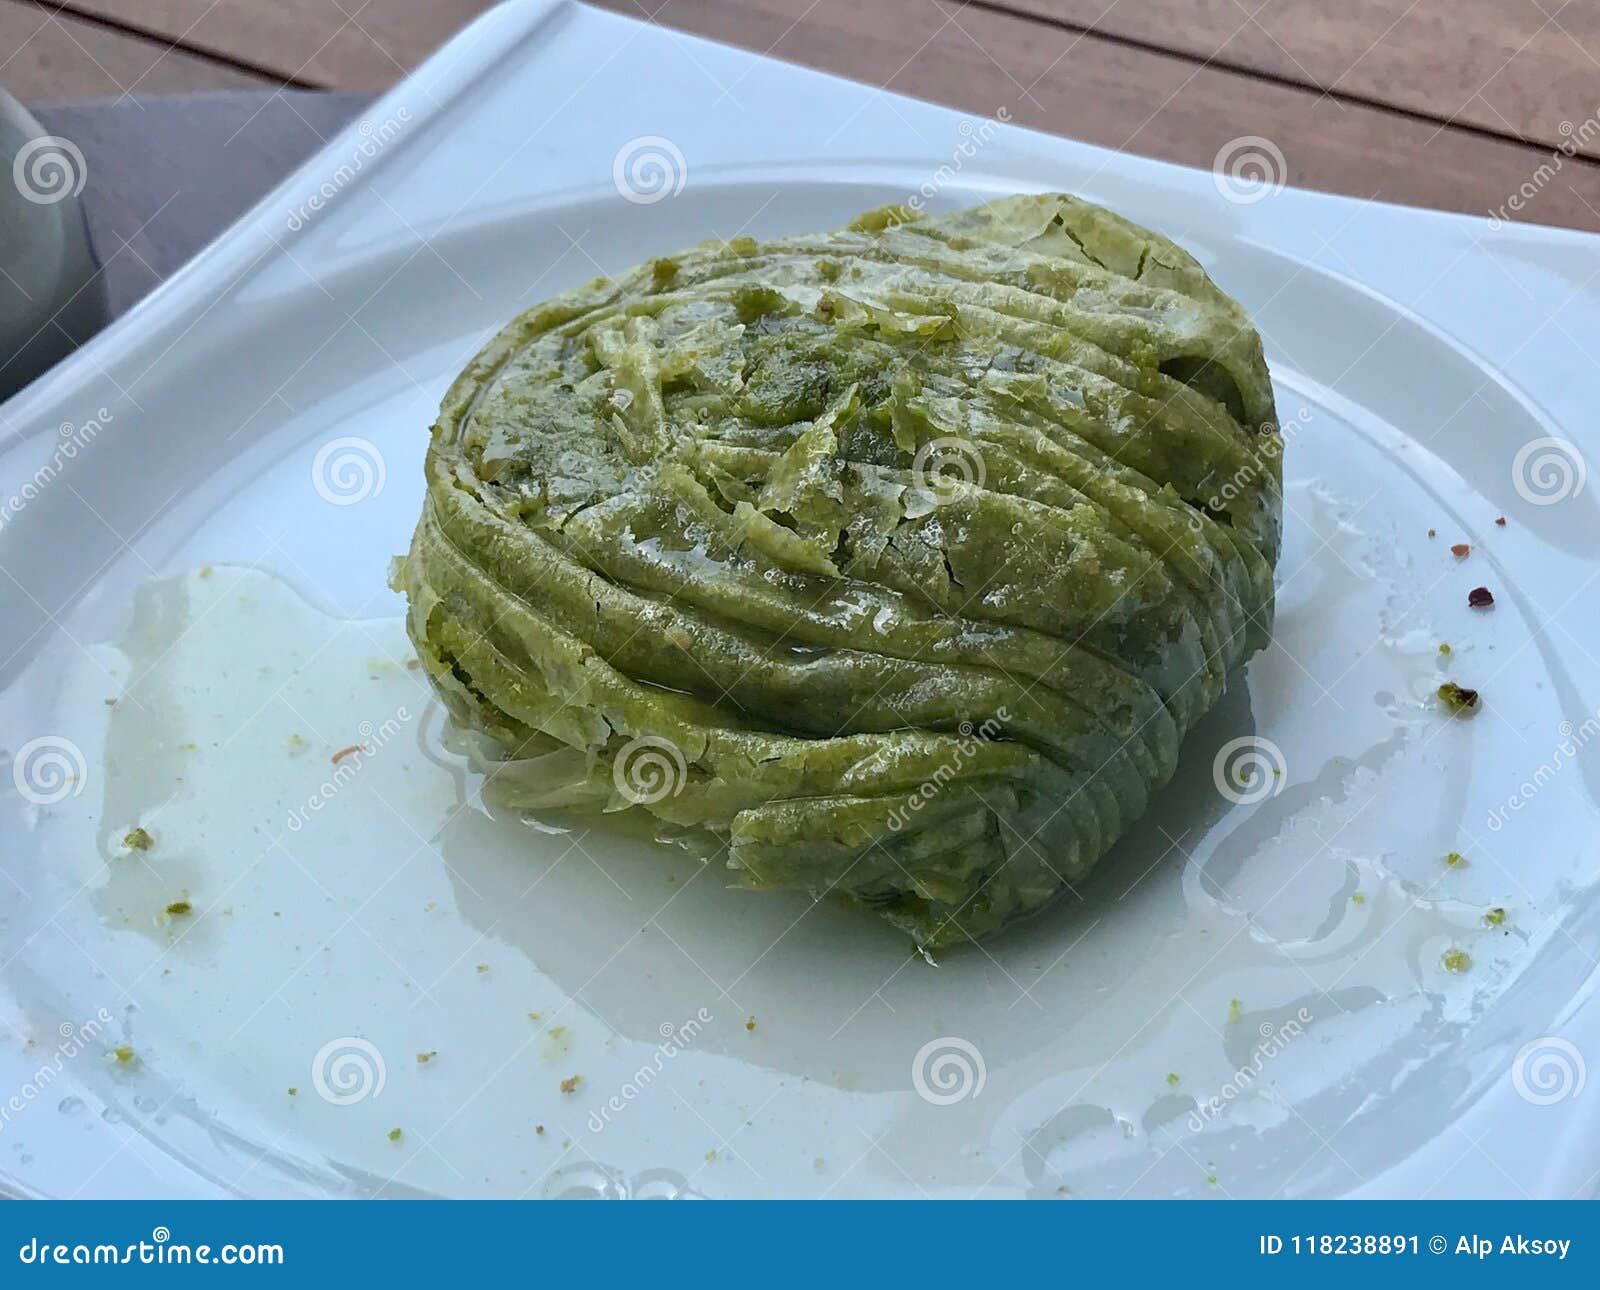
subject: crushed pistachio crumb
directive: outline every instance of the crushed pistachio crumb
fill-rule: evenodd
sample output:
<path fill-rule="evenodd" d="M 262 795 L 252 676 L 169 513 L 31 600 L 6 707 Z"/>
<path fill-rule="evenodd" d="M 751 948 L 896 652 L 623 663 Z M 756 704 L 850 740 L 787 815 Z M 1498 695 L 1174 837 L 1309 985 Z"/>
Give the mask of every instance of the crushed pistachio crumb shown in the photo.
<path fill-rule="evenodd" d="M 754 1016 L 749 1016 L 744 1023 L 746 1031 L 755 1031 L 757 1023 Z"/>
<path fill-rule="evenodd" d="M 1444 857 L 1444 863 L 1449 867 L 1458 869 L 1468 867 L 1468 862 L 1464 856 L 1460 853 L 1455 851 L 1451 851 Z"/>
<path fill-rule="evenodd" d="M 1490 926 L 1502 926 L 1507 918 L 1506 910 L 1502 907 L 1494 907 L 1483 916 L 1483 921 Z"/>
<path fill-rule="evenodd" d="M 1172 1087 L 1176 1087 L 1180 1082 L 1180 1078 L 1178 1074 L 1174 1072 L 1169 1072 L 1165 1078 L 1166 1083 Z"/>
<path fill-rule="evenodd" d="M 137 826 L 127 832 L 123 839 L 123 846 L 131 850 L 148 851 L 154 844 L 154 840 L 151 834 L 141 826 Z"/>
<path fill-rule="evenodd" d="M 177 900 L 165 906 L 165 913 L 171 917 L 177 917 L 186 916 L 192 913 L 192 903 L 187 900 Z"/>
<path fill-rule="evenodd" d="M 1438 687 L 1437 695 L 1448 711 L 1454 715 L 1470 716 L 1476 714 L 1481 703 L 1478 690 L 1463 687 L 1452 681 L 1448 681 Z"/>
<path fill-rule="evenodd" d="M 560 1091 L 564 1094 L 570 1094 L 575 1092 L 581 1082 L 582 1076 L 575 1075 L 562 1080 L 559 1085 Z"/>
<path fill-rule="evenodd" d="M 403 1130 L 399 1127 L 394 1127 L 389 1130 L 387 1134 L 388 1140 L 392 1142 L 399 1142 L 403 1136 Z"/>
<path fill-rule="evenodd" d="M 1473 965 L 1470 957 L 1465 951 L 1458 949 L 1451 949 L 1444 954 L 1441 961 L 1444 968 L 1448 971 L 1455 973 L 1461 973 L 1466 971 Z"/>
<path fill-rule="evenodd" d="M 1452 647 L 1447 643 L 1441 643 L 1438 648 L 1438 652 L 1442 655 L 1447 657 L 1452 654 Z"/>
<path fill-rule="evenodd" d="M 287 1087 L 287 1094 L 290 1096 L 297 1096 L 298 1092 L 298 1088 L 294 1086 Z"/>
<path fill-rule="evenodd" d="M 418 1052 L 416 1055 L 416 1061 L 420 1064 L 426 1064 L 432 1061 L 437 1055 L 437 1050 L 430 1050 L 425 1052 Z"/>
<path fill-rule="evenodd" d="M 478 963 L 475 969 L 480 974 L 486 973 L 490 970 L 488 963 Z"/>
<path fill-rule="evenodd" d="M 535 1131 L 537 1135 L 543 1135 L 545 1132 L 545 1127 L 542 1123 L 535 1126 Z"/>
<path fill-rule="evenodd" d="M 136 1059 L 135 1049 L 128 1045 L 120 1045 L 112 1049 L 112 1056 L 117 1063 L 125 1065 L 132 1064 Z"/>
<path fill-rule="evenodd" d="M 1240 1020 L 1242 1016 L 1242 1001 L 1237 998 L 1230 999 L 1228 1010 L 1228 1020 L 1235 1022 Z"/>
<path fill-rule="evenodd" d="M 1358 890 L 1352 894 L 1350 898 L 1351 902 L 1357 905 L 1364 905 L 1366 899 L 1364 893 Z"/>

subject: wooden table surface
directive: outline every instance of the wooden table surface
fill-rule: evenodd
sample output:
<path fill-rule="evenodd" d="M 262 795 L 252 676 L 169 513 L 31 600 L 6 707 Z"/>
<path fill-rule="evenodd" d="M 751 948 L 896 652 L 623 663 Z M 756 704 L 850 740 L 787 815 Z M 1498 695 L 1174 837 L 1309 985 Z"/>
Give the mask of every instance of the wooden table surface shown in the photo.
<path fill-rule="evenodd" d="M 1022 124 L 1124 150 L 1207 168 L 1232 139 L 1265 136 L 1284 154 L 1288 182 L 1318 189 L 1600 231 L 1600 5 L 1593 0 L 905 0 L 598 0 L 604 7 L 975 113 L 1006 113 Z M 401 76 L 488 3 L 471 0 L 0 0 L 0 82 L 25 102 L 43 103 L 185 90 L 278 87 L 376 90 Z M 1530 193 L 1514 211 L 1506 203 L 1517 192 Z"/>

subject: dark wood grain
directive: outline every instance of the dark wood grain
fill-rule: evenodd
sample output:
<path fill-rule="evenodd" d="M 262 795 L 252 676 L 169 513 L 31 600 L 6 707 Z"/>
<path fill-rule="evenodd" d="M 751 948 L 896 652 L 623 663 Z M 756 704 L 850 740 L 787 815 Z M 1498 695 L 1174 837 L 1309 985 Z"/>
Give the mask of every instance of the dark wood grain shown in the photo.
<path fill-rule="evenodd" d="M 940 0 L 715 0 L 601 0 L 606 7 L 905 93 L 992 116 L 1002 106 L 1020 123 L 1112 148 L 1207 168 L 1229 142 L 1242 136 L 1266 136 L 1283 151 L 1289 183 L 1332 192 L 1481 214 L 1502 209 L 1510 196 L 1546 165 L 1538 193 L 1511 218 L 1600 230 L 1600 163 L 1567 157 L 1551 166 L 1551 150 L 1360 103 L 1341 102 L 1318 91 L 999 11 Z"/>
<path fill-rule="evenodd" d="M 53 14 L 37 6 L 0 0 L 0 84 L 24 102 L 47 103 L 86 99 L 119 98 L 128 93 L 149 94 L 186 90 L 257 88 L 270 83 L 265 78 L 170 48 L 166 42 L 136 39 L 65 15 Z"/>
<path fill-rule="evenodd" d="M 493 0 L 37 0 L 51 7 L 177 44 L 189 55 L 210 56 L 307 87 L 371 90 L 383 88 L 402 77 L 467 22 L 492 5 Z"/>
<path fill-rule="evenodd" d="M 817 0 L 597 0 L 604 7 L 976 113 L 1006 109 L 1018 122 L 1101 145 L 1192 165 L 1208 167 L 1230 139 L 1264 135 L 1284 153 L 1288 181 L 1327 191 L 1600 230 L 1600 4 L 1588 0 Z M 488 0 L 0 0 L 0 49 L 14 49 L 0 82 L 35 101 L 264 83 L 374 90 L 395 81 L 488 4 Z M 1538 189 L 1516 212 L 1505 204 L 1525 184 Z"/>
<path fill-rule="evenodd" d="M 1511 138 L 1558 146 L 1600 111 L 1600 6 L 1589 0 L 1279 0 L 1160 0 L 979 0 L 984 6 L 1029 14 L 1358 99 L 1399 108 Z M 1583 140 L 1581 150 L 1600 157 L 1599 128 Z"/>

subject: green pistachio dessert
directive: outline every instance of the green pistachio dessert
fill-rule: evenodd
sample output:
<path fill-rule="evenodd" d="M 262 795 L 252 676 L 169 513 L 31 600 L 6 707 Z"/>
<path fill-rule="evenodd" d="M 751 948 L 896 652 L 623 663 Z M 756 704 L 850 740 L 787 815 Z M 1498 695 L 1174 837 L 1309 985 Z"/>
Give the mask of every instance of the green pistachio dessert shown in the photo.
<path fill-rule="evenodd" d="M 1269 640 L 1280 521 L 1280 443 L 1260 340 L 1240 307 L 1171 241 L 1069 195 L 1012 197 L 935 219 L 891 206 L 829 233 L 711 243 L 560 295 L 513 320 L 454 381 L 432 432 L 424 512 L 396 573 L 421 661 L 456 724 L 492 742 L 492 792 L 517 808 L 635 809 L 702 840 L 739 885 L 803 890 L 876 911 L 929 948 L 980 937 L 1047 901 L 1098 861 L 1173 774 L 1183 736 L 1220 697 L 1228 671 Z"/>

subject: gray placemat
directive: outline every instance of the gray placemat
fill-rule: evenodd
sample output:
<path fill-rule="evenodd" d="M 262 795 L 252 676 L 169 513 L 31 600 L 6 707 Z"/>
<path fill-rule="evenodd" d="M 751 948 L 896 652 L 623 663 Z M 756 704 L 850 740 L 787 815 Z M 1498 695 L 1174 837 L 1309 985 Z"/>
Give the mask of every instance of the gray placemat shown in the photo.
<path fill-rule="evenodd" d="M 111 317 L 119 315 L 199 251 L 372 100 L 363 94 L 286 91 L 187 94 L 30 109 L 49 132 L 70 139 L 84 154 L 88 178 L 82 196 L 97 257 L 103 268 Z"/>

